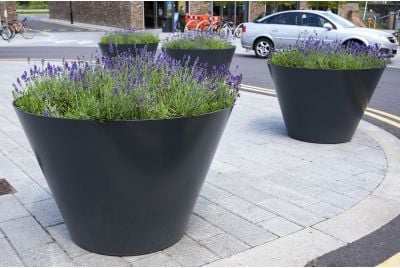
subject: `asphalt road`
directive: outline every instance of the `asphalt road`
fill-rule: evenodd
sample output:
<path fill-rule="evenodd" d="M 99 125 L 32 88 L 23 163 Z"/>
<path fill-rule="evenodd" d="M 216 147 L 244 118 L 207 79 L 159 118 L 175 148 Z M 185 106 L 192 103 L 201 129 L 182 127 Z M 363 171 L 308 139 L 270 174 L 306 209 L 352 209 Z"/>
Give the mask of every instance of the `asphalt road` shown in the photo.
<path fill-rule="evenodd" d="M 36 31 L 51 32 L 76 32 L 95 31 L 97 30 L 92 29 L 87 29 L 82 27 L 78 27 L 72 24 L 68 26 L 69 25 L 60 25 L 58 24 L 45 22 L 40 20 L 42 18 L 48 18 L 48 14 L 38 14 L 26 15 L 22 14 L 18 16 L 18 20 L 21 20 L 27 17 L 27 21 L 28 27 Z"/>

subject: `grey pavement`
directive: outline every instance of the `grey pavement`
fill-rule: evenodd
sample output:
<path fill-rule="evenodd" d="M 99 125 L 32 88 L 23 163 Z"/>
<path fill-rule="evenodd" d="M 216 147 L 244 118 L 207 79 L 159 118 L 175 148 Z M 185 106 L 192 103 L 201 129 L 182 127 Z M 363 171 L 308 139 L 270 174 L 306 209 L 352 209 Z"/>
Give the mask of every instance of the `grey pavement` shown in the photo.
<path fill-rule="evenodd" d="M 235 106 L 189 223 L 186 234 L 178 243 L 167 249 L 149 255 L 126 257 L 110 257 L 88 252 L 73 243 L 34 155 L 12 108 L 11 84 L 17 76 L 28 67 L 26 62 L 14 61 L 1 61 L 2 66 L 7 66 L 0 74 L 0 178 L 6 178 L 17 192 L 11 195 L 0 196 L 0 253 L 0 265 L 13 266 L 235 266 L 302 266 L 313 259 L 354 241 L 374 231 L 391 220 L 400 213 L 400 141 L 385 131 L 366 122 L 361 123 L 352 141 L 348 143 L 333 145 L 312 144 L 290 139 L 287 135 L 276 98 L 243 92 Z"/>

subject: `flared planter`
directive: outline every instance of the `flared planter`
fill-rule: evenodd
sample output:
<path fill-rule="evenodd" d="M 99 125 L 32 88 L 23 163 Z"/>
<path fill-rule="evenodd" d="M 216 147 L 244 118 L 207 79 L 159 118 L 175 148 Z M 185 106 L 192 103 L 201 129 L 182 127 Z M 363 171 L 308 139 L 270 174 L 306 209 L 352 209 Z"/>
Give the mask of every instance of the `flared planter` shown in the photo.
<path fill-rule="evenodd" d="M 347 142 L 351 140 L 362 117 L 385 68 L 354 70 L 328 70 L 293 68 L 277 66 L 268 63 L 269 70 L 273 80 L 283 117 L 289 136 L 296 139 L 308 142 L 329 144 L 342 143 Z"/>
<path fill-rule="evenodd" d="M 139 51 L 145 48 L 146 48 L 147 52 L 151 52 L 155 53 L 157 51 L 158 43 L 148 44 L 113 44 L 113 48 L 110 52 L 110 45 L 108 44 L 101 43 L 97 44 L 99 45 L 101 52 L 103 56 L 114 57 L 115 57 L 120 54 L 125 53 L 129 53 L 133 55 L 134 56 L 136 56 Z"/>
<path fill-rule="evenodd" d="M 119 256 L 145 254 L 161 250 L 170 246 L 180 240 L 183 235 L 222 134 L 231 112 L 231 107 L 216 112 L 194 117 L 158 120 L 97 122 L 99 121 L 59 119 L 33 115 L 15 108 L 17 114 L 64 219 L 73 241 L 82 248 L 96 253 Z"/>
<path fill-rule="evenodd" d="M 207 64 L 207 72 L 211 72 L 213 67 L 214 66 L 219 67 L 224 65 L 229 67 L 231 63 L 235 50 L 235 46 L 225 49 L 173 49 L 165 48 L 164 51 L 172 58 L 176 60 L 182 60 L 190 56 L 189 64 L 193 64 L 197 57 L 200 64 Z"/>

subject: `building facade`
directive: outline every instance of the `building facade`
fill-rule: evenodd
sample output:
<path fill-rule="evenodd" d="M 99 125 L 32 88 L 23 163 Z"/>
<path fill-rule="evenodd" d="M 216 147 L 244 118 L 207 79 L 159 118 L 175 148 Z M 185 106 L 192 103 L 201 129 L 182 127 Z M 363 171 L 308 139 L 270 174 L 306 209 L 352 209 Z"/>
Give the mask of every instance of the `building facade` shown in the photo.
<path fill-rule="evenodd" d="M 256 1 L 190 1 L 91 1 L 49 1 L 49 17 L 52 19 L 71 20 L 78 22 L 115 27 L 141 29 L 158 28 L 162 28 L 166 21 L 170 18 L 182 7 L 186 14 L 201 15 L 209 15 L 220 16 L 227 19 L 235 19 L 237 24 L 241 22 L 250 21 L 265 14 L 265 6 Z"/>
<path fill-rule="evenodd" d="M 0 18 L 2 21 L 6 21 L 5 15 L 7 15 L 7 19 L 8 21 L 15 20 L 17 19 L 16 6 L 16 1 L 2 1 L 4 2 L 0 2 Z M 7 10 L 7 12 L 4 11 Z"/>

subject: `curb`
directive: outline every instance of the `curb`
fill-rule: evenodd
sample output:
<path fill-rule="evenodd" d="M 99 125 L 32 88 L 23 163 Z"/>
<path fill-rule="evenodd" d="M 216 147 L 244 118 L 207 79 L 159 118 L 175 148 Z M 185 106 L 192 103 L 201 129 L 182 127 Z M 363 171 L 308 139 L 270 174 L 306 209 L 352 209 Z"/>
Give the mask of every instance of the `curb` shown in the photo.
<path fill-rule="evenodd" d="M 384 130 L 365 121 L 361 121 L 360 125 L 360 129 L 365 132 L 379 143 L 386 155 L 387 161 L 387 173 L 381 183 L 373 193 L 348 210 L 337 216 L 290 235 L 237 254 L 225 259 L 210 263 L 206 266 L 303 266 L 312 260 L 329 252 L 339 248 L 371 233 L 389 222 L 400 213 L 400 156 L 398 153 L 400 150 L 400 140 Z"/>

